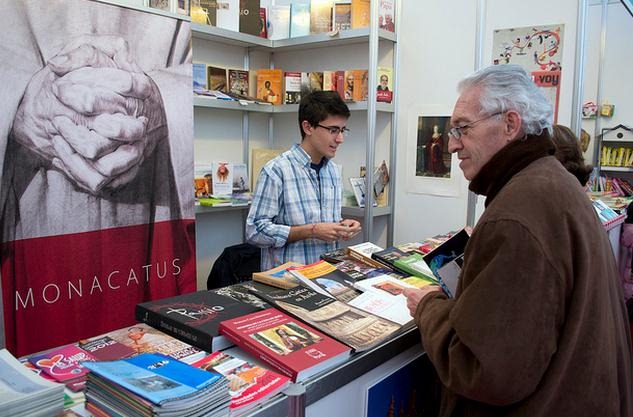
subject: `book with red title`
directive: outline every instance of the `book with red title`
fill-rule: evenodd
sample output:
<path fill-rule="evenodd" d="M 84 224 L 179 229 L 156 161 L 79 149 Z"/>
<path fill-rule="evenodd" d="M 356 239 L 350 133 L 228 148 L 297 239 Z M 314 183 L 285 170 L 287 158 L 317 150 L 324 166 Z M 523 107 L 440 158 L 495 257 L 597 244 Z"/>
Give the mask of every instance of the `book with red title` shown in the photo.
<path fill-rule="evenodd" d="M 246 412 L 265 400 L 275 395 L 287 387 L 291 381 L 288 377 L 225 352 L 227 351 L 213 353 L 194 363 L 192 365 L 201 369 L 213 371 L 221 374 L 227 379 L 231 400 L 229 408 L 233 417 Z"/>
<path fill-rule="evenodd" d="M 240 348 L 273 367 L 296 382 L 302 381 L 313 375 L 343 362 L 350 356 L 351 348 L 275 308 L 271 308 L 244 316 L 224 321 L 220 325 L 220 332 L 230 339 Z"/>

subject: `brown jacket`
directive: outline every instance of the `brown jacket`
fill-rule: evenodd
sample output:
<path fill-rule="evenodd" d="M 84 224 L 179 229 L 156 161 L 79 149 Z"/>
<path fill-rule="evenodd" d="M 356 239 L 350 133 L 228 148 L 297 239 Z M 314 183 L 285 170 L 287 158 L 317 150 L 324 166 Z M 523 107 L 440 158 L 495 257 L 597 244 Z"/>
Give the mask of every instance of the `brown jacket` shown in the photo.
<path fill-rule="evenodd" d="M 444 386 L 441 416 L 602 417 L 629 417 L 633 416 L 631 346 L 628 323 L 613 253 L 606 233 L 578 182 L 551 154 L 553 150 L 549 136 L 545 135 L 511 143 L 495 155 L 480 171 L 471 184 L 471 190 L 487 196 L 486 209 L 473 232 L 465 252 L 465 260 L 455 300 L 438 293 L 426 296 L 419 304 L 416 316 L 424 347 Z"/>

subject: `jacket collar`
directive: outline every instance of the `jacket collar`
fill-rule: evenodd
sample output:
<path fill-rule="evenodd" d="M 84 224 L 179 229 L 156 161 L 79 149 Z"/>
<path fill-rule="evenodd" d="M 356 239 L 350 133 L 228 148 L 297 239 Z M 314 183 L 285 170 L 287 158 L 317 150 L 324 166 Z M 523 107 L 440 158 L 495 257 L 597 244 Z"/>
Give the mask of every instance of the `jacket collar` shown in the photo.
<path fill-rule="evenodd" d="M 481 169 L 470 183 L 469 188 L 474 193 L 486 196 L 485 206 L 487 207 L 494 198 L 507 182 L 516 174 L 536 160 L 554 154 L 555 148 L 550 136 L 546 129 L 541 135 L 529 135 L 523 139 L 514 140 L 496 153 Z"/>
<path fill-rule="evenodd" d="M 294 158 L 298 161 L 301 166 L 305 166 L 310 168 L 311 158 L 309 154 L 298 144 L 294 144 L 290 150 L 290 151 Z M 323 167 L 326 167 L 329 162 L 329 158 L 324 158 Z"/>

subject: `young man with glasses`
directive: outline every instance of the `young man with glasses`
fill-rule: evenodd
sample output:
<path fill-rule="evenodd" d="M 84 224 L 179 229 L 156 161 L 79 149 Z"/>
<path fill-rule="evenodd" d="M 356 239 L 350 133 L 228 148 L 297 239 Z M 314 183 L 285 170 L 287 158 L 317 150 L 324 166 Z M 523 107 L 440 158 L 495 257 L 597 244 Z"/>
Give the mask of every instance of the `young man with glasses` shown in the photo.
<path fill-rule="evenodd" d="M 338 248 L 338 240 L 348 240 L 359 234 L 361 229 L 359 221 L 341 218 L 342 185 L 339 167 L 331 160 L 349 132 L 346 124 L 350 114 L 348 107 L 336 92 L 326 91 L 316 91 L 304 96 L 300 102 L 298 120 L 302 139 L 300 144 L 293 145 L 291 149 L 267 163 L 262 169 L 255 190 L 253 200 L 246 223 L 246 234 L 248 242 L 262 248 L 261 270 L 266 270 L 289 261 L 307 264 L 317 261 L 321 254 Z"/>
<path fill-rule="evenodd" d="M 551 105 L 522 68 L 514 65 L 500 65 L 481 70 L 459 83 L 460 94 L 451 117 L 449 152 L 456 153 L 471 191 L 486 196 L 486 208 L 474 229 L 467 245 L 455 299 L 449 299 L 437 286 L 405 291 L 409 308 L 419 329 L 423 346 L 444 386 L 440 417 L 474 416 L 532 417 L 536 416 L 629 417 L 633 415 L 631 348 L 628 320 L 613 253 L 606 233 L 577 179 L 553 156 L 555 149 L 551 138 L 553 110 Z"/>

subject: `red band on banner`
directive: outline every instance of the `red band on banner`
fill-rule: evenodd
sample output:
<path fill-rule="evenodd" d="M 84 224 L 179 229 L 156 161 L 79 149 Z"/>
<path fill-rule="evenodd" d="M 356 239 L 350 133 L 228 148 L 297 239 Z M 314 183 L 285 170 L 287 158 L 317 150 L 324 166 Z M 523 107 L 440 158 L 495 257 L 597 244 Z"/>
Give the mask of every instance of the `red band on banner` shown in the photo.
<path fill-rule="evenodd" d="M 2 292 L 4 307 L 6 341 L 7 347 L 16 357 L 72 342 L 133 324 L 135 305 L 140 302 L 196 291 L 194 220 L 189 219 L 109 229 L 98 231 L 21 240 L 2 244 Z"/>

